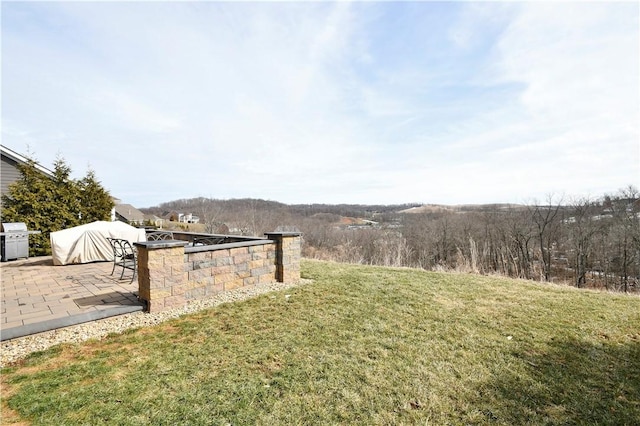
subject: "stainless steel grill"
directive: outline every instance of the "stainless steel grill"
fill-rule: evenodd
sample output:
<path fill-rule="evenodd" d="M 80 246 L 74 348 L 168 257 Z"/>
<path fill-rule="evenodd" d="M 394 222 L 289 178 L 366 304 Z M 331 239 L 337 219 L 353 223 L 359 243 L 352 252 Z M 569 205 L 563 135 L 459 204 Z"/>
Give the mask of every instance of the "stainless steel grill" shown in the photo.
<path fill-rule="evenodd" d="M 0 243 L 1 261 L 6 261 L 21 258 L 28 258 L 29 254 L 29 246 L 28 237 L 29 233 L 39 233 L 39 231 L 31 232 L 28 231 L 25 223 L 19 222 L 14 223 L 2 223 L 2 232 L 0 232 Z"/>

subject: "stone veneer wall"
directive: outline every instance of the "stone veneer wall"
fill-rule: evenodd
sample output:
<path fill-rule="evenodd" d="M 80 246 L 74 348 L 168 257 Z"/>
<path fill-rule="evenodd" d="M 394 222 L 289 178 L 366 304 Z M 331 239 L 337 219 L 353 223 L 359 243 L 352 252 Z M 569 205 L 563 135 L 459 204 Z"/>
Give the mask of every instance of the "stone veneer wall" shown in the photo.
<path fill-rule="evenodd" d="M 273 242 L 265 244 L 220 249 L 211 251 L 201 251 L 185 254 L 186 288 L 184 295 L 186 300 L 196 299 L 220 292 L 244 286 L 274 282 L 276 269 L 276 248 Z"/>
<path fill-rule="evenodd" d="M 266 233 L 267 238 L 271 239 L 277 242 L 276 247 L 276 280 L 279 282 L 292 282 L 300 279 L 301 240 L 301 234 L 297 233 L 280 232 L 278 233 Z"/>
<path fill-rule="evenodd" d="M 138 250 L 138 270 L 139 298 L 147 302 L 147 311 L 152 312 L 183 306 L 189 301 L 207 297 L 214 294 L 244 286 L 275 282 L 291 282 L 300 279 L 300 261 L 301 237 L 299 233 L 278 232 L 266 234 L 268 238 L 248 241 L 207 246 L 187 247 L 184 241 L 170 240 L 152 241 L 136 243 Z"/>

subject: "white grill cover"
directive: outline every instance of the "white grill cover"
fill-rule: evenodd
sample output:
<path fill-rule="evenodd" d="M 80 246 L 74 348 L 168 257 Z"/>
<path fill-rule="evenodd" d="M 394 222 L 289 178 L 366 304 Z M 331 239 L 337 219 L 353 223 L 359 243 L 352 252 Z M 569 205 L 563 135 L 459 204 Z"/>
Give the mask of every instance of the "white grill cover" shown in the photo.
<path fill-rule="evenodd" d="M 122 222 L 95 221 L 91 223 L 51 233 L 50 238 L 53 261 L 53 265 L 61 265 L 113 260 L 113 251 L 106 238 L 118 238 L 128 240 L 132 243 L 146 240 L 146 234 L 144 229 L 139 229 Z"/>

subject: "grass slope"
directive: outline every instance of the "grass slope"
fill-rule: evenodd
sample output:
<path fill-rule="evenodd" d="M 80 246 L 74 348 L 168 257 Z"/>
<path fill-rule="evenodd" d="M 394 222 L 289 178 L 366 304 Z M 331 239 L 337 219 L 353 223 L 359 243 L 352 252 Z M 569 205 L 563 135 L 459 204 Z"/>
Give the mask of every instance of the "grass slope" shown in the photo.
<path fill-rule="evenodd" d="M 265 424 L 620 424 L 637 424 L 640 413 L 640 298 L 584 291 L 500 278 L 303 261 L 303 276 L 316 282 L 284 293 L 274 293 L 243 302 L 228 304 L 151 328 L 140 329 L 85 344 L 62 346 L 34 355 L 20 365 L 2 370 L 4 422 L 14 420 L 42 424 Z"/>

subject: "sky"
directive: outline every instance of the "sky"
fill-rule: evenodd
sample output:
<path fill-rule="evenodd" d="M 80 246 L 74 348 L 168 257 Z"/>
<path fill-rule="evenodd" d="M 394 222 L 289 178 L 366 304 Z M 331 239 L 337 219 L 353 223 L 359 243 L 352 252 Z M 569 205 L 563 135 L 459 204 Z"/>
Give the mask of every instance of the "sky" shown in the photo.
<path fill-rule="evenodd" d="M 569 197 L 598 197 L 629 185 L 640 186 L 639 2 L 215 2 L 17 2 L 1 1 L 1 112 L 2 144 L 19 153 L 30 155 L 50 169 L 57 158 L 64 158 L 78 179 L 91 169 L 114 197 L 140 208 L 184 198 L 259 198 L 287 203 L 372 204 L 429 203 L 444 204 L 523 203 L 546 199 L 550 195 Z"/>

